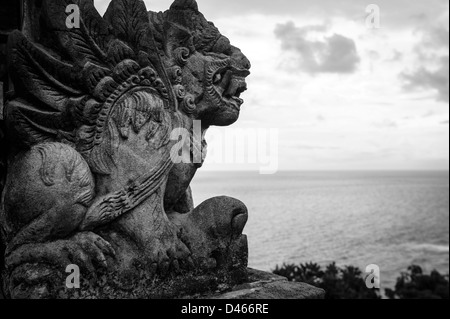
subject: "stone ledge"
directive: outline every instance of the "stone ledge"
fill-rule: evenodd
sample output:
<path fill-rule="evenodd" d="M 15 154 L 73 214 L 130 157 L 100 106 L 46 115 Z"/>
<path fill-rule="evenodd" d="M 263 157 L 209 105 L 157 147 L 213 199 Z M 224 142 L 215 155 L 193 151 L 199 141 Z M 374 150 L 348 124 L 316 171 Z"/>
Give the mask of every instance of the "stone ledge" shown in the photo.
<path fill-rule="evenodd" d="M 202 299 L 240 300 L 257 299 L 255 300 L 267 299 L 271 300 L 276 299 L 324 299 L 325 291 L 304 283 L 289 282 L 286 278 L 269 273 L 252 269 L 249 269 L 249 283 L 244 284 L 234 287 L 232 291 L 226 293 L 206 296 Z M 0 299 L 4 298 L 0 289 Z"/>
<path fill-rule="evenodd" d="M 324 299 L 325 295 L 325 291 L 323 290 L 304 283 L 290 282 L 285 278 L 273 274 L 252 269 L 249 269 L 250 283 L 237 286 L 230 292 L 219 295 L 212 296 L 211 299 L 237 300 L 238 299 Z"/>

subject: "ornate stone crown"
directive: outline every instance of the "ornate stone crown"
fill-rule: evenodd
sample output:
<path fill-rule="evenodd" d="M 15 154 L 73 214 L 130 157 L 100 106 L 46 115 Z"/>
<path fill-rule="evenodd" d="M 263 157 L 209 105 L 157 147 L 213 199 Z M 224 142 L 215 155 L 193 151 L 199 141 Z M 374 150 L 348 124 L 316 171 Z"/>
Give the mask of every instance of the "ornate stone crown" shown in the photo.
<path fill-rule="evenodd" d="M 124 0 L 113 0 L 103 19 L 94 8 L 93 0 L 45 0 L 40 13 L 42 22 L 40 29 L 45 36 L 46 42 L 41 42 L 37 39 L 29 39 L 17 30 L 10 35 L 8 46 L 9 67 L 14 69 L 12 80 L 16 88 L 16 92 L 28 92 L 26 95 L 19 93 L 7 104 L 6 117 L 11 126 L 7 129 L 21 142 L 29 146 L 44 142 L 62 142 L 72 145 L 89 161 L 90 151 L 102 143 L 106 123 L 116 102 L 126 93 L 138 87 L 146 88 L 163 100 L 165 108 L 175 111 L 180 94 L 180 88 L 173 90 L 172 85 L 181 81 L 169 77 L 154 41 L 144 1 Z M 69 4 L 77 4 L 80 10 L 80 28 L 68 28 L 66 24 L 67 16 L 66 9 Z M 47 33 L 51 33 L 53 36 L 50 42 Z"/>

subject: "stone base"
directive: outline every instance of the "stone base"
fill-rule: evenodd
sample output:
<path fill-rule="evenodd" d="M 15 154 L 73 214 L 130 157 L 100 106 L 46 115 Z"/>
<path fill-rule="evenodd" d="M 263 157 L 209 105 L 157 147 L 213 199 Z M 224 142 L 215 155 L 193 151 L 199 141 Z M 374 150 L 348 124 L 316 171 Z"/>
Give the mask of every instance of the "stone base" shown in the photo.
<path fill-rule="evenodd" d="M 223 299 L 228 300 L 251 299 L 324 299 L 325 295 L 325 291 L 323 290 L 304 283 L 289 282 L 286 278 L 269 273 L 251 269 L 249 269 L 249 283 L 244 284 L 234 287 L 232 291 L 227 293 L 219 294 L 207 297 L 204 299 Z"/>
<path fill-rule="evenodd" d="M 289 282 L 286 278 L 269 273 L 252 269 L 248 269 L 249 273 L 249 283 L 242 284 L 234 287 L 231 291 L 224 293 L 218 293 L 200 297 L 200 299 L 217 299 L 226 300 L 267 299 L 324 299 L 325 295 L 325 291 L 323 290 L 304 283 Z M 199 295 L 194 295 L 194 297 L 190 297 L 186 296 L 181 299 L 191 299 L 189 298 L 199 299 Z M 4 298 L 0 289 L 0 299 Z"/>

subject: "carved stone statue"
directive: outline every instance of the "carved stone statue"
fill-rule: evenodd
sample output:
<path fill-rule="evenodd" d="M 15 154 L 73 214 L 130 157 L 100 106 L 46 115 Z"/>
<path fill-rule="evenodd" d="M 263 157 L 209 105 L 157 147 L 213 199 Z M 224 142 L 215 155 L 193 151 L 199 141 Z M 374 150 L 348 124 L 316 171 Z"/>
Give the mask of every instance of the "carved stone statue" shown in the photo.
<path fill-rule="evenodd" d="M 1 234 L 5 250 L 2 280 L 5 296 L 9 298 L 129 298 L 176 297 L 185 294 L 202 293 L 221 285 L 231 285 L 247 280 L 247 238 L 242 233 L 248 217 L 246 206 L 237 200 L 226 197 L 213 198 L 195 208 L 189 186 L 206 153 L 205 134 L 209 126 L 229 126 L 238 119 L 242 102 L 240 96 L 246 89 L 245 78 L 249 75 L 250 61 L 200 13 L 195 0 L 176 0 L 165 13 L 148 12 L 142 0 L 113 0 L 103 18 L 99 15 L 91 0 L 43 0 L 26 2 L 24 28 L 9 35 L 7 55 L 8 73 L 14 85 L 14 93 L 5 104 L 4 117 L 5 135 L 1 152 L 7 159 L 0 209 Z M 66 287 L 68 265 L 77 265 L 81 270 L 81 290 Z M 75 3 L 80 9 L 80 27 L 68 28 L 66 7 Z M 182 146 L 176 131 L 190 132 Z M 201 134 L 195 134 L 194 123 L 201 123 Z"/>

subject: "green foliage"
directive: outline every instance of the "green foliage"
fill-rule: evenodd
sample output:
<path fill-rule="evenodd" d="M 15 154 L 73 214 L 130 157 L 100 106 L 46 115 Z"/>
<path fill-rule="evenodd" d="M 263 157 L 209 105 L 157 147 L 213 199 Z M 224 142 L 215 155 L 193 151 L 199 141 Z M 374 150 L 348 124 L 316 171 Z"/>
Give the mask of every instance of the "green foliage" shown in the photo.
<path fill-rule="evenodd" d="M 378 290 L 368 289 L 362 271 L 358 268 L 351 266 L 347 266 L 343 268 L 338 267 L 335 263 L 328 265 L 324 271 L 318 264 L 312 263 L 308 263 L 297 266 L 284 264 L 281 268 L 277 267 L 272 273 L 285 277 L 290 281 L 299 282 L 304 282 L 323 289 L 326 291 L 325 299 L 381 299 Z"/>
<path fill-rule="evenodd" d="M 386 294 L 388 298 L 393 299 L 449 299 L 449 276 L 444 276 L 435 270 L 429 275 L 423 274 L 423 270 L 420 266 L 414 265 L 408 268 L 408 272 L 404 272 L 397 280 L 395 290 L 390 289 L 386 289 Z"/>

